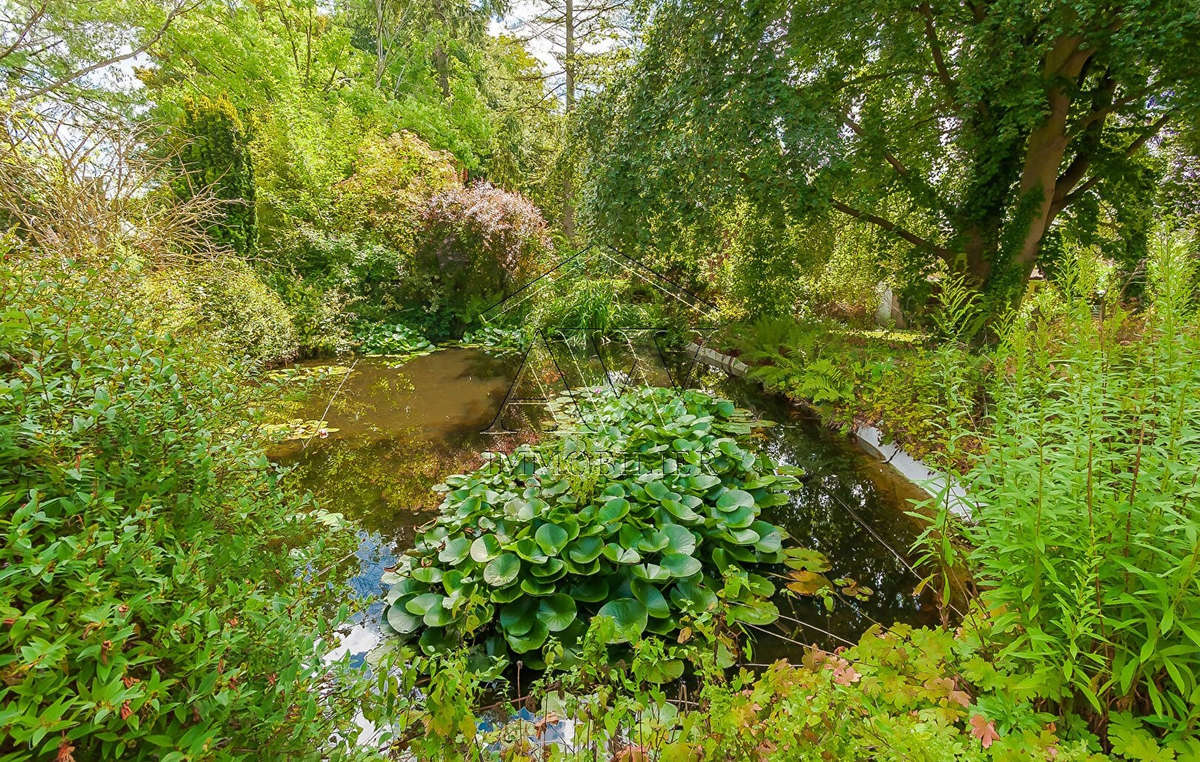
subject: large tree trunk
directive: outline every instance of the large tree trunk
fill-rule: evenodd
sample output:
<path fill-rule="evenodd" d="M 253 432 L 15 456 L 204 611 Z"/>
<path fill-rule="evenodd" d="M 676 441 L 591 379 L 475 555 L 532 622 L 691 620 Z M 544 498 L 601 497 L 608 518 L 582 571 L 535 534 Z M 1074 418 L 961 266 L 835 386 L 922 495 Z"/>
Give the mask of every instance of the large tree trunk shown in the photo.
<path fill-rule="evenodd" d="M 1017 219 L 1027 222 L 1019 247 L 1012 254 L 1011 264 L 1000 267 L 990 278 L 1004 280 L 996 287 L 1009 291 L 1006 295 L 1010 303 L 1019 302 L 1032 271 L 1037 263 L 1042 241 L 1051 222 L 1056 183 L 1069 138 L 1067 128 L 1071 97 L 1067 88 L 1078 78 L 1083 67 L 1095 51 L 1079 47 L 1083 41 L 1077 37 L 1066 37 L 1059 40 L 1046 58 L 1043 70 L 1049 110 L 1044 120 L 1029 136 L 1019 185 Z"/>

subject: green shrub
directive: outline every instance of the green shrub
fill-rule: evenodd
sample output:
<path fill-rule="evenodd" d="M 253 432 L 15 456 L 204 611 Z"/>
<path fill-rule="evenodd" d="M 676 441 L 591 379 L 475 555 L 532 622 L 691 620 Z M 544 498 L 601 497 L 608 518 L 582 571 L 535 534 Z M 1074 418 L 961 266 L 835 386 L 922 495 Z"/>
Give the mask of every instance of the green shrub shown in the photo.
<path fill-rule="evenodd" d="M 711 622 L 721 602 L 729 623 L 768 624 L 776 619 L 772 583 L 752 570 L 758 565 L 783 560 L 781 529 L 759 519 L 760 508 L 781 503 L 797 481 L 768 457 L 746 449 L 738 441 L 756 425 L 747 412 L 702 393 L 641 388 L 619 396 L 598 392 L 586 398 L 570 423 L 549 441 L 494 456 L 474 474 L 449 477 L 436 527 L 420 536 L 391 579 L 386 621 L 401 637 L 416 638 L 427 653 L 452 648 L 465 641 L 477 643 L 490 655 L 521 654 L 526 664 L 577 662 L 582 637 L 594 616 L 613 620 L 605 641 L 612 644 L 638 642 L 646 632 L 672 638 L 695 623 Z M 663 677 L 676 677 L 684 670 L 681 660 L 660 664 Z"/>
<path fill-rule="evenodd" d="M 152 274 L 144 285 L 144 289 L 158 310 L 164 315 L 165 327 L 172 331 L 214 342 L 220 350 L 235 357 L 274 365 L 293 359 L 299 352 L 292 318 L 278 293 L 262 282 L 250 266 L 236 259 L 224 258 L 192 268 L 172 268 Z"/>
<path fill-rule="evenodd" d="M 0 760 L 309 758 L 321 751 L 339 755 L 328 743 L 330 731 L 349 732 L 352 704 L 319 698 L 327 673 L 313 644 L 328 631 L 329 588 L 317 572 L 346 551 L 317 538 L 333 535 L 315 521 L 311 505 L 288 496 L 260 452 L 249 444 L 242 364 L 219 361 L 205 342 L 146 330 L 147 316 L 120 266 L 98 268 L 44 254 L 3 251 L 0 260 L 0 600 Z"/>

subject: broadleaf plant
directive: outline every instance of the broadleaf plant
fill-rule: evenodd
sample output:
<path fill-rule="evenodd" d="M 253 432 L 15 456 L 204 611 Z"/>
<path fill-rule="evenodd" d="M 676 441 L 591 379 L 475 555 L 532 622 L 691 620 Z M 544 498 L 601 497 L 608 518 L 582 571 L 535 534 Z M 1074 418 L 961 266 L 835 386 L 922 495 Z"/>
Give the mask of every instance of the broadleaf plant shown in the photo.
<path fill-rule="evenodd" d="M 517 654 L 526 664 L 541 665 L 551 652 L 559 664 L 578 658 L 580 640 L 595 616 L 612 619 L 610 645 L 632 643 L 651 634 L 670 639 L 694 622 L 722 617 L 730 624 L 767 625 L 779 616 L 769 599 L 775 588 L 755 567 L 782 562 L 784 531 L 760 518 L 762 508 L 786 502 L 785 493 L 799 485 L 795 472 L 746 447 L 747 434 L 762 423 L 731 403 L 697 391 L 637 388 L 618 394 L 596 390 L 558 399 L 552 406 L 558 424 L 539 444 L 521 446 L 510 454 L 492 453 L 475 473 L 447 477 L 439 516 L 385 580 L 390 586 L 384 620 L 400 638 L 415 639 L 429 653 L 467 642 L 493 655 Z M 749 579 L 750 584 L 726 585 L 728 577 Z"/>

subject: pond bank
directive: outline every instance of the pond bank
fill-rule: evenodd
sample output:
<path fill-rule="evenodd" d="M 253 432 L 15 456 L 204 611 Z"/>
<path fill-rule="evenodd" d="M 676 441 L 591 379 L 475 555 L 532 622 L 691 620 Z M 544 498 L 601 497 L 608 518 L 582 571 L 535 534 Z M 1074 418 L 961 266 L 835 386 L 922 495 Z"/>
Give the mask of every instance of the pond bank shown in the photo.
<path fill-rule="evenodd" d="M 865 423 L 857 423 L 851 431 L 859 446 L 878 458 L 930 497 L 936 497 L 945 491 L 949 477 L 910 455 L 895 443 L 886 441 L 881 428 Z M 748 377 L 750 367 L 735 357 L 690 342 L 684 348 L 685 353 L 700 362 L 740 378 Z M 960 485 L 951 481 L 946 499 L 952 514 L 963 520 L 970 520 L 972 513 L 967 493 Z M 795 401 L 816 414 L 816 409 L 801 400 Z"/>

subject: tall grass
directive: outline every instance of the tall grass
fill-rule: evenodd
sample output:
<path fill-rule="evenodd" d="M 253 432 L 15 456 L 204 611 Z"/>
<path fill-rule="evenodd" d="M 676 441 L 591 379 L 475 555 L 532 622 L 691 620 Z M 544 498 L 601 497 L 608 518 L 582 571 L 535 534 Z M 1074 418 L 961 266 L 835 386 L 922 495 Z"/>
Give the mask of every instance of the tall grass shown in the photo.
<path fill-rule="evenodd" d="M 977 504 L 976 524 L 964 530 L 973 548 L 967 560 L 980 589 L 998 662 L 1023 675 L 1035 693 L 1087 718 L 1092 728 L 1115 742 L 1128 742 L 1133 715 L 1185 754 L 1200 754 L 1195 738 L 1200 716 L 1200 430 L 1200 340 L 1193 300 L 1195 273 L 1188 242 L 1175 236 L 1158 239 L 1149 271 L 1152 298 L 1148 310 L 1136 317 L 1111 304 L 1097 313 L 1085 299 L 1067 294 L 1067 308 L 1056 316 L 1013 322 L 996 353 L 990 428 L 982 461 L 963 479 Z"/>

